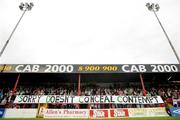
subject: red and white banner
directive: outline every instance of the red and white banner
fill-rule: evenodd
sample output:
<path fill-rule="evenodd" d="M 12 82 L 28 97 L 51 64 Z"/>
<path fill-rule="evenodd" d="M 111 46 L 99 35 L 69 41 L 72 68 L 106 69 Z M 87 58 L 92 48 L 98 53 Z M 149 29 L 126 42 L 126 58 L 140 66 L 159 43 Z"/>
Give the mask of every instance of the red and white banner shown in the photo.
<path fill-rule="evenodd" d="M 108 108 L 107 110 L 101 109 L 103 110 L 99 109 L 93 109 L 95 110 L 90 110 L 90 118 L 109 118 L 108 112 Z"/>
<path fill-rule="evenodd" d="M 110 109 L 110 116 L 111 118 L 124 117 L 128 117 L 129 116 L 128 109 L 124 108 L 126 109 Z"/>

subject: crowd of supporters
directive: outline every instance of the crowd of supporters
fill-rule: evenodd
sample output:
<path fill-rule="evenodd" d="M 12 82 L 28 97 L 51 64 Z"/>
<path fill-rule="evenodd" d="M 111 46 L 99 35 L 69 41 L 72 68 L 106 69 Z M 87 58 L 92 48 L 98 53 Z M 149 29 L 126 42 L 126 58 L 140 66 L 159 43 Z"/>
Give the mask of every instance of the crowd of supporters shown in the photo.
<path fill-rule="evenodd" d="M 82 85 L 80 91 L 78 91 L 78 89 L 74 87 L 62 85 L 63 86 L 55 87 L 36 87 L 30 86 L 32 87 L 22 86 L 18 87 L 15 92 L 9 88 L 0 88 L 0 103 L 1 107 L 3 105 L 7 107 L 17 107 L 15 108 L 22 107 L 37 107 L 37 105 L 32 104 L 30 105 L 26 104 L 22 105 L 14 104 L 13 103 L 14 100 L 16 95 L 63 95 L 74 96 L 79 95 L 78 92 L 80 92 L 80 95 L 83 96 L 103 95 L 107 95 L 130 96 L 143 96 L 143 92 L 144 93 L 142 89 L 134 86 L 128 87 L 120 87 L 117 85 L 111 85 L 104 87 L 96 85 Z M 180 97 L 180 89 L 176 86 L 172 86 L 174 87 L 154 87 L 146 88 L 146 96 L 161 96 L 164 101 L 173 103 L 173 99 L 179 99 Z M 95 105 L 80 105 L 82 109 L 83 108 L 91 107 L 92 108 L 109 108 L 116 107 L 114 108 L 131 107 L 147 107 L 143 105 L 128 105 L 110 104 L 106 104 L 100 105 L 102 104 L 97 104 Z M 58 108 L 77 108 L 80 106 L 73 104 L 50 104 L 49 107 Z M 150 105 L 148 107 L 153 107 L 156 105 Z M 175 105 L 178 106 L 179 102 Z"/>

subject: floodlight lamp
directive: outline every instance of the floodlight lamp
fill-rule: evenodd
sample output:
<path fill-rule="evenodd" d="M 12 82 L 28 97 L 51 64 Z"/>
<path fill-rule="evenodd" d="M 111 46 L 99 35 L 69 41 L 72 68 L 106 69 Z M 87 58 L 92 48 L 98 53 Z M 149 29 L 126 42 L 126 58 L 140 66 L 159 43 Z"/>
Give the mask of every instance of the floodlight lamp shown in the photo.
<path fill-rule="evenodd" d="M 20 3 L 19 7 L 21 11 L 22 10 L 23 11 L 25 7 L 24 3 Z"/>
<path fill-rule="evenodd" d="M 148 9 L 148 10 L 152 11 L 153 7 L 152 9 L 152 4 L 151 3 L 147 3 L 146 6 Z"/>
<path fill-rule="evenodd" d="M 33 6 L 35 5 L 31 2 L 29 3 L 32 8 Z"/>
<path fill-rule="evenodd" d="M 155 8 L 157 12 L 160 8 L 159 4 L 156 4 L 155 7 Z"/>
<path fill-rule="evenodd" d="M 150 5 L 150 3 L 146 3 L 146 6 L 149 7 Z"/>

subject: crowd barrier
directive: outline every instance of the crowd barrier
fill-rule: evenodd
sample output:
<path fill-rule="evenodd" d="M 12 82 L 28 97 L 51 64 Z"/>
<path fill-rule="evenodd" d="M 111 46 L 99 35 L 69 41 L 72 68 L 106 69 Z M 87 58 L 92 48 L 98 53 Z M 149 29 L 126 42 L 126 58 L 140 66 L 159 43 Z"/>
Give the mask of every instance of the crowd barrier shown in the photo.
<path fill-rule="evenodd" d="M 45 118 L 111 118 L 128 117 L 153 117 L 168 116 L 168 115 L 164 107 L 152 108 L 128 108 L 110 109 L 53 109 L 43 108 L 43 107 L 38 110 L 36 109 L 0 109 L 0 117 L 7 118 L 34 118 L 38 117 Z"/>

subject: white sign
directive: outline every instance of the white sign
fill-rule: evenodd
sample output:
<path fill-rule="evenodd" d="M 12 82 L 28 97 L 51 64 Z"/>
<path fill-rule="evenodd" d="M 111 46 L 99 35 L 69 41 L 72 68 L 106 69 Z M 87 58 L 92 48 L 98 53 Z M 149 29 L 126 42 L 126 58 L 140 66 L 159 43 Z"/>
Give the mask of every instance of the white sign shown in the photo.
<path fill-rule="evenodd" d="M 51 109 L 41 108 L 39 112 L 39 116 L 40 115 L 44 118 L 88 118 L 89 116 L 89 110 L 87 109 Z"/>
<path fill-rule="evenodd" d="M 157 108 L 128 108 L 129 116 L 130 117 L 148 117 L 163 116 L 168 116 L 168 115 L 164 107 L 159 107 Z"/>
<path fill-rule="evenodd" d="M 38 109 L 32 109 L 28 108 L 30 109 L 6 109 L 6 111 L 4 117 L 5 118 L 36 118 L 37 110 Z"/>

